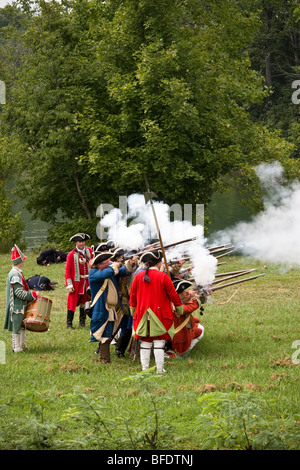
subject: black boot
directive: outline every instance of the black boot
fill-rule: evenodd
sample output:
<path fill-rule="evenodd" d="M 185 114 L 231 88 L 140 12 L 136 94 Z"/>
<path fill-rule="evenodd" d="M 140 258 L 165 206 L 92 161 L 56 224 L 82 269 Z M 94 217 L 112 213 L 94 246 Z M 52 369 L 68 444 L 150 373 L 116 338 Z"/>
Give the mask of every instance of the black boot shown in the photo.
<path fill-rule="evenodd" d="M 84 308 L 80 307 L 79 322 L 79 326 L 81 327 L 85 327 L 86 325 L 85 326 L 86 318 L 86 314 Z"/>
<path fill-rule="evenodd" d="M 139 339 L 135 340 L 133 336 L 130 346 L 130 355 L 129 353 L 130 360 L 134 362 L 139 360 L 140 344 L 138 343 L 140 343 Z"/>
<path fill-rule="evenodd" d="M 132 329 L 128 329 L 124 334 L 120 336 L 116 344 L 115 354 L 119 357 L 124 357 L 126 349 L 130 341 L 132 333 Z"/>
<path fill-rule="evenodd" d="M 110 353 L 110 341 L 107 341 L 103 343 L 99 343 L 99 356 L 100 362 L 106 363 L 110 363 L 111 362 Z"/>
<path fill-rule="evenodd" d="M 74 311 L 72 311 L 68 309 L 67 312 L 67 328 L 75 330 L 74 329 L 74 328 L 72 324 L 73 322 L 74 315 Z"/>

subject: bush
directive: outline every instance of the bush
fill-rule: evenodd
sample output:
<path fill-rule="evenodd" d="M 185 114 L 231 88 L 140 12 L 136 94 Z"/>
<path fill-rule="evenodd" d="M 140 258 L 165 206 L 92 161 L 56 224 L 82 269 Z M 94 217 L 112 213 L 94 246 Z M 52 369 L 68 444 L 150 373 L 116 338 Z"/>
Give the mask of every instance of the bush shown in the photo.
<path fill-rule="evenodd" d="M 13 201 L 8 198 L 6 192 L 2 186 L 2 184 L 0 181 L 0 238 L 1 240 L 0 253 L 8 253 L 11 249 L 14 243 L 20 246 L 22 238 L 22 232 L 24 228 L 24 223 L 21 217 L 20 213 L 13 215 L 12 210 Z"/>

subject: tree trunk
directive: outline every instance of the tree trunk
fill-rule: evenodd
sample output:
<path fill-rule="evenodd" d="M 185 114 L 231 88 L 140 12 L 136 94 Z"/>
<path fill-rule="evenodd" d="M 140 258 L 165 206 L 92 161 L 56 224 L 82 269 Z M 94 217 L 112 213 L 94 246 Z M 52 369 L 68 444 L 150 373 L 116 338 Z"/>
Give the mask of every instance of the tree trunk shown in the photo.
<path fill-rule="evenodd" d="M 85 212 L 87 216 L 88 220 L 92 220 L 92 216 L 81 190 L 79 179 L 77 174 L 76 173 L 74 177 L 75 179 L 76 185 L 80 200 L 80 203 Z"/>

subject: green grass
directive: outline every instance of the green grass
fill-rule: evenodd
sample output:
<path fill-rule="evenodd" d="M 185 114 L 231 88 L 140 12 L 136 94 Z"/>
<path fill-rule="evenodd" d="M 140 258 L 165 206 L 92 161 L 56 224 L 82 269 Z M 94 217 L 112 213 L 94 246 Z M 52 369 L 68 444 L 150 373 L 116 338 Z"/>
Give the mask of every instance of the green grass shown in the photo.
<path fill-rule="evenodd" d="M 139 362 L 131 362 L 127 354 L 123 360 L 115 357 L 112 345 L 112 364 L 101 364 L 94 352 L 97 345 L 89 342 L 89 328 L 78 329 L 78 312 L 74 322 L 76 329 L 72 331 L 66 329 L 66 309 L 67 293 L 64 283 L 64 264 L 41 267 L 36 264 L 34 254 L 28 254 L 24 272 L 26 278 L 34 274 L 42 273 L 58 284 L 54 292 L 45 292 L 43 295 L 53 300 L 50 331 L 43 333 L 27 332 L 28 351 L 13 354 L 11 347 L 11 333 L 0 329 L 0 339 L 6 348 L 5 364 L 0 364 L 1 382 L 0 415 L 0 449 L 170 449 L 249 449 L 299 449 L 299 366 L 292 357 L 300 359 L 300 345 L 293 349 L 293 343 L 300 340 L 300 269 L 265 265 L 246 258 L 229 258 L 226 265 L 219 266 L 218 273 L 256 267 L 258 273 L 266 273 L 264 277 L 217 291 L 211 297 L 212 303 L 205 306 L 204 315 L 199 317 L 205 329 L 204 337 L 195 347 L 188 358 L 168 360 L 165 365 L 168 374 L 159 377 L 152 371 L 141 375 Z M 0 325 L 4 322 L 6 276 L 10 268 L 10 255 L 0 255 Z"/>

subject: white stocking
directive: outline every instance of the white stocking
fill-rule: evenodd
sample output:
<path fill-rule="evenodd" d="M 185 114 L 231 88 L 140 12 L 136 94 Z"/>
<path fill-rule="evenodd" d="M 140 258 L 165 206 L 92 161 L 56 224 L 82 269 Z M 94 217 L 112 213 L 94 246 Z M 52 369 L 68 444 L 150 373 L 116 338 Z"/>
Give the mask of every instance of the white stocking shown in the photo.
<path fill-rule="evenodd" d="M 15 352 L 19 352 L 23 351 L 23 350 L 20 343 L 21 337 L 20 333 L 16 334 L 17 333 L 12 333 L 12 341 L 13 351 Z"/>
<path fill-rule="evenodd" d="M 165 340 L 155 340 L 153 341 L 154 345 L 154 356 L 156 365 L 156 369 L 157 373 L 162 373 L 166 372 L 164 369 L 164 352 Z"/>
<path fill-rule="evenodd" d="M 149 369 L 150 360 L 152 343 L 141 341 L 140 344 L 140 359 L 142 367 L 142 370 L 146 370 Z"/>

